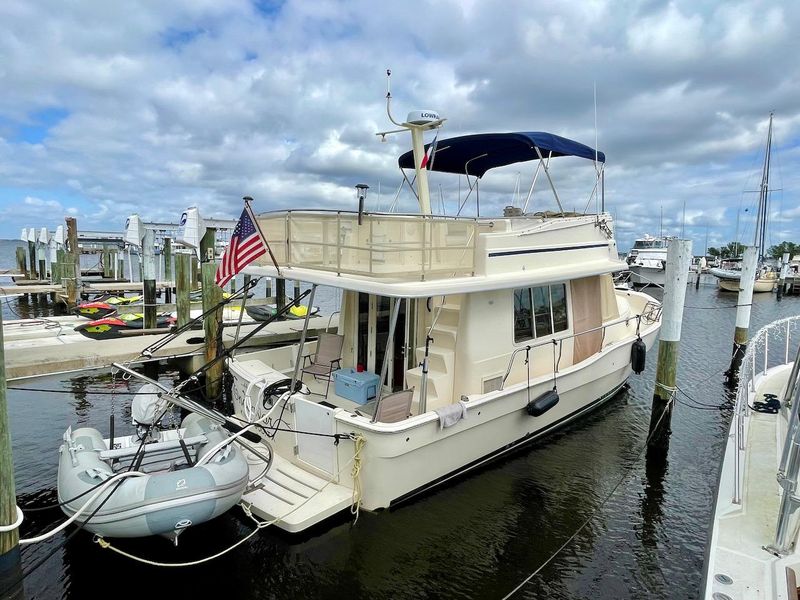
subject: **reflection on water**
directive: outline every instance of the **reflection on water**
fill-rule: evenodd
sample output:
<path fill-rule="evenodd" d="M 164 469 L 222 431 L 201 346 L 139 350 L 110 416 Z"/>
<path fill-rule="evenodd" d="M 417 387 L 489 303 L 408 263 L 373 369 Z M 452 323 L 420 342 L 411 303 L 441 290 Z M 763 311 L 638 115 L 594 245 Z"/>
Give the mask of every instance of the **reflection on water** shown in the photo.
<path fill-rule="evenodd" d="M 500 598 L 538 568 L 588 520 L 586 527 L 515 597 L 520 598 L 688 598 L 697 595 L 719 462 L 729 421 L 729 411 L 692 408 L 687 398 L 675 407 L 667 453 L 641 452 L 647 434 L 657 351 L 649 352 L 645 373 L 631 378 L 629 387 L 589 416 L 567 428 L 393 510 L 362 514 L 354 526 L 348 513 L 300 537 L 269 529 L 213 563 L 178 571 L 141 566 L 100 548 L 82 531 L 59 549 L 66 535 L 22 549 L 26 568 L 53 550 L 55 554 L 25 582 L 27 598 L 93 598 L 105 593 L 141 596 L 205 597 L 221 584 L 229 598 Z M 54 393 L 9 390 L 9 401 L 17 485 L 21 505 L 54 502 L 58 447 L 66 426 L 78 424 L 107 432 L 109 415 L 113 413 L 120 436 L 130 431 L 130 393 L 138 386 L 102 371 L 66 377 L 48 377 L 11 385 L 58 390 Z M 721 375 L 729 364 L 736 300 L 709 287 L 689 287 L 681 347 L 678 385 L 699 403 L 721 406 L 728 398 Z M 252 523 L 236 510 L 214 521 L 185 531 L 177 548 L 162 539 L 120 540 L 118 546 L 151 559 L 175 562 L 201 558 L 225 548 L 252 530 Z M 788 297 L 778 304 L 772 295 L 757 295 L 752 306 L 752 330 L 780 316 L 798 313 L 800 299 Z M 29 515 L 22 528 L 25 536 L 48 530 L 63 517 L 57 510 Z M 176 374 L 161 374 L 164 382 L 174 383 Z M 609 503 L 602 503 L 619 483 Z"/>

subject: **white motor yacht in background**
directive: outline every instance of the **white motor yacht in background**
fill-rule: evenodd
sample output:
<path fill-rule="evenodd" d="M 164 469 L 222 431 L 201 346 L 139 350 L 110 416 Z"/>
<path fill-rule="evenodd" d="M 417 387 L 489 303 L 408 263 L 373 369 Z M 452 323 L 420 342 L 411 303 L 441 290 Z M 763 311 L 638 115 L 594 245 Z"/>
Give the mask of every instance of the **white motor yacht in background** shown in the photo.
<path fill-rule="evenodd" d="M 645 287 L 651 285 L 663 287 L 665 283 L 665 270 L 669 237 L 662 237 L 655 238 L 645 234 L 645 238 L 636 239 L 626 259 L 630 273 L 629 281 L 636 287 Z"/>
<path fill-rule="evenodd" d="M 434 112 L 412 113 L 398 128 L 412 133 L 413 150 L 399 157 L 400 168 L 415 170 L 419 215 L 321 210 L 290 210 L 257 215 L 258 223 L 274 254 L 277 267 L 263 257 L 243 270 L 251 275 L 277 277 L 340 289 L 342 300 L 338 331 L 313 341 L 228 358 L 235 412 L 244 424 L 259 421 L 274 450 L 274 462 L 259 489 L 244 496 L 252 511 L 289 531 L 300 531 L 355 503 L 368 510 L 384 509 L 570 422 L 615 396 L 631 373 L 632 352 L 638 356 L 654 343 L 660 324 L 660 304 L 645 294 L 614 288 L 611 275 L 625 266 L 618 256 L 610 214 L 565 213 L 552 180 L 552 158 L 577 156 L 598 165 L 594 190 L 602 189 L 603 154 L 571 140 L 544 132 L 490 133 L 439 140 L 434 150 L 423 144 L 422 132 L 442 126 Z M 431 214 L 427 179 L 430 171 L 467 176 L 476 195 L 480 179 L 493 168 L 533 159 L 546 174 L 558 211 L 525 215 L 460 217 Z"/>
<path fill-rule="evenodd" d="M 749 344 L 741 365 L 735 407 L 723 459 L 705 571 L 704 598 L 708 600 L 767 599 L 794 599 L 798 597 L 798 576 L 800 572 L 800 554 L 798 550 L 799 500 L 797 488 L 800 465 L 800 387 L 797 380 L 800 367 L 800 315 L 776 321 L 759 331 Z"/>

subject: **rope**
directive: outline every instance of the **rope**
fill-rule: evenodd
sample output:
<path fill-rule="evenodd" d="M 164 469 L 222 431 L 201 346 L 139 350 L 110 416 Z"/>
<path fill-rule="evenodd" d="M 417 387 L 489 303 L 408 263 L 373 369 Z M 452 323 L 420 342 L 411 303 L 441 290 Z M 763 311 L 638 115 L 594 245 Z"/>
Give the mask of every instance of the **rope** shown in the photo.
<path fill-rule="evenodd" d="M 351 471 L 351 476 L 353 480 L 353 487 L 352 502 L 350 511 L 355 517 L 353 525 L 357 523 L 360 511 L 361 502 L 363 494 L 360 473 L 362 465 L 360 453 L 367 441 L 363 436 L 359 435 L 354 438 L 355 446 L 355 450 L 353 458 L 353 465 Z"/>
<path fill-rule="evenodd" d="M 246 536 L 228 547 L 210 556 L 192 561 L 177 563 L 166 563 L 147 559 L 133 554 L 116 547 L 99 535 L 95 536 L 93 541 L 102 548 L 111 550 L 134 561 L 152 566 L 168 568 L 177 568 L 195 566 L 211 561 L 224 555 L 246 542 L 254 536 L 262 529 L 272 525 L 285 518 L 302 507 L 336 480 L 341 473 L 353 462 L 360 459 L 358 454 L 365 443 L 358 443 L 363 439 L 362 435 L 353 438 L 356 445 L 356 452 L 337 473 L 336 476 L 327 481 L 322 487 L 299 504 L 281 516 L 267 521 L 259 521 L 252 513 L 252 504 L 242 500 L 239 504 L 246 515 L 256 524 L 255 529 Z"/>
<path fill-rule="evenodd" d="M 24 520 L 24 516 L 22 511 L 19 506 L 15 505 L 16 513 L 16 520 L 12 524 L 6 525 L 0 525 L 0 533 L 5 533 L 10 532 L 18 528 Z"/>
<path fill-rule="evenodd" d="M 40 542 L 45 540 L 51 537 L 65 528 L 79 517 L 112 483 L 116 483 L 117 481 L 127 477 L 142 476 L 147 474 L 136 471 L 129 471 L 117 474 L 110 478 L 78 509 L 74 515 L 49 532 L 32 538 L 20 539 L 18 544 L 22 545 Z"/>
<path fill-rule="evenodd" d="M 637 452 L 631 464 L 620 479 L 603 500 L 590 514 L 568 539 L 535 570 L 501 600 L 507 600 L 517 593 L 521 589 L 532 579 L 541 572 L 544 568 L 564 550 L 607 504 L 620 486 L 627 478 L 632 471 L 638 460 L 647 447 L 654 432 L 658 430 L 659 425 L 664 416 L 669 410 L 674 399 L 674 395 L 666 404 L 654 427 L 642 446 Z"/>
<path fill-rule="evenodd" d="M 730 308 L 747 307 L 753 306 L 751 302 L 747 304 L 735 304 L 720 306 L 713 307 L 695 306 L 689 306 L 685 305 L 684 308 L 700 310 L 722 310 Z"/>

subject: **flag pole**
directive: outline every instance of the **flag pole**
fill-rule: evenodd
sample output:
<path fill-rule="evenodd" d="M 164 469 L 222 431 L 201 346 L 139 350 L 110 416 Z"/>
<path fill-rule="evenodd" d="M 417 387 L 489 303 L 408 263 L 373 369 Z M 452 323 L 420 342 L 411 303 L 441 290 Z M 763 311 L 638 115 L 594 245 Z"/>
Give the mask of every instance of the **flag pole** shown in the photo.
<path fill-rule="evenodd" d="M 258 231 L 262 241 L 266 247 L 272 261 L 277 270 L 278 276 L 282 276 L 281 272 L 275 257 L 260 227 L 260 225 L 257 219 L 253 213 L 249 203 L 253 201 L 253 198 L 249 196 L 242 197 L 252 217 L 254 224 Z"/>

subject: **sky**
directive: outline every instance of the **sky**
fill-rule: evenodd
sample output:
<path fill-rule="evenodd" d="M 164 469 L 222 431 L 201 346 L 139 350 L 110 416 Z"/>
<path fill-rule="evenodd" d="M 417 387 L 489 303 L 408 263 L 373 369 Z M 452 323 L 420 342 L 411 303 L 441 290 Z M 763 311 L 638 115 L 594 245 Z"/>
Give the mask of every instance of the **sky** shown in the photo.
<path fill-rule="evenodd" d="M 0 238 L 16 239 L 22 227 L 57 227 L 66 215 L 77 217 L 80 230 L 123 230 L 127 216 L 136 212 L 144 221 L 177 222 L 185 208 L 196 205 L 204 217 L 237 218 L 245 195 L 254 197 L 255 212 L 291 208 L 357 209 L 355 184 L 368 183 L 367 210 L 414 210 L 413 197 L 403 188 L 396 158 L 411 147 L 409 134 L 390 135 L 383 144 L 374 133 L 394 128 L 386 116 L 387 68 L 391 69 L 392 113 L 400 121 L 414 109 L 434 110 L 447 118 L 438 138 L 482 132 L 546 131 L 580 141 L 606 153 L 604 205 L 614 218 L 621 250 L 645 234 L 681 235 L 693 240 L 694 253 L 735 240 L 751 243 L 770 112 L 775 111 L 767 244 L 800 240 L 800 3 L 787 1 L 611 1 L 469 0 L 426 2 L 188 0 L 112 2 L 105 0 L 2 0 L 0 16 Z M 480 182 L 481 215 L 500 214 L 504 205 L 524 205 L 536 164 L 531 161 L 488 173 Z M 593 161 L 561 157 L 550 163 L 564 209 L 595 211 Z M 437 174 L 430 179 L 435 213 L 455 214 L 468 186 L 462 178 Z M 545 179 L 539 178 L 527 210 L 553 210 L 556 206 Z M 461 214 L 476 215 L 474 196 L 466 199 Z"/>

